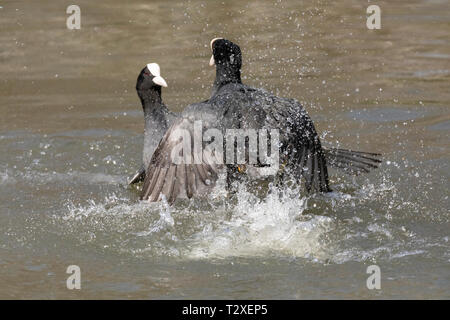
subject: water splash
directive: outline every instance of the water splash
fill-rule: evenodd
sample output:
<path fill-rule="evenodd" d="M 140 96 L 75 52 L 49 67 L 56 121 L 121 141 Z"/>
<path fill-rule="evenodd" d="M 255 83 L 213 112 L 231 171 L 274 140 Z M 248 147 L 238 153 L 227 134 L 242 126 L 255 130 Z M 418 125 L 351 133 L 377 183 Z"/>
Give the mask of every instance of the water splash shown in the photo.
<path fill-rule="evenodd" d="M 306 203 L 306 198 L 298 197 L 292 197 L 275 190 L 262 200 L 258 199 L 244 188 L 238 195 L 237 204 L 233 207 L 230 219 L 216 224 L 208 224 L 199 232 L 193 235 L 189 242 L 190 249 L 186 256 L 194 259 L 271 256 L 304 257 L 323 260 L 327 257 L 326 247 L 321 238 L 329 230 L 333 227 L 333 219 L 325 216 L 302 216 Z"/>
<path fill-rule="evenodd" d="M 223 191 L 217 190 L 206 199 L 197 199 L 178 203 L 171 207 L 164 201 L 157 203 L 137 202 L 126 196 L 117 197 L 113 195 L 97 202 L 91 201 L 84 205 L 68 204 L 66 213 L 53 215 L 56 226 L 66 235 L 83 244 L 89 244 L 109 253 L 136 257 L 173 258 L 184 260 L 213 260 L 217 261 L 238 258 L 252 258 L 256 259 L 272 257 L 291 260 L 305 259 L 312 262 L 341 264 L 350 261 L 371 261 L 399 259 L 413 255 L 424 255 L 432 250 L 440 252 L 448 250 L 448 244 L 434 239 L 425 239 L 404 214 L 405 210 L 420 213 L 417 199 L 408 200 L 388 174 L 380 174 L 374 177 L 334 184 L 335 191 L 329 194 L 305 196 L 299 188 L 280 190 L 270 185 L 267 193 L 263 198 L 245 185 L 238 186 L 239 193 L 230 198 Z"/>

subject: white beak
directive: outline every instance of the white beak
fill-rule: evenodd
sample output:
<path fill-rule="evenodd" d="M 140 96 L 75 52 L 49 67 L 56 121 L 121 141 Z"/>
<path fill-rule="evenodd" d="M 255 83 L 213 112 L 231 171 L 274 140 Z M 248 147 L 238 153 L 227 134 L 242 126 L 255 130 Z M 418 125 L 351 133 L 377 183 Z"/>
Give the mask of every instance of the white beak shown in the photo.
<path fill-rule="evenodd" d="M 215 64 L 214 56 L 212 54 L 210 61 L 209 62 L 209 66 L 214 66 Z"/>
<path fill-rule="evenodd" d="M 210 45 L 211 50 L 213 49 L 213 45 L 214 41 L 218 40 L 219 39 L 224 39 L 219 37 L 217 38 L 215 38 L 211 40 Z M 209 61 L 209 66 L 213 66 L 215 65 L 214 56 L 211 56 L 210 63 Z"/>
<path fill-rule="evenodd" d="M 162 87 L 167 87 L 167 84 L 165 80 L 160 76 L 155 76 L 152 80 L 155 84 L 160 85 Z"/>

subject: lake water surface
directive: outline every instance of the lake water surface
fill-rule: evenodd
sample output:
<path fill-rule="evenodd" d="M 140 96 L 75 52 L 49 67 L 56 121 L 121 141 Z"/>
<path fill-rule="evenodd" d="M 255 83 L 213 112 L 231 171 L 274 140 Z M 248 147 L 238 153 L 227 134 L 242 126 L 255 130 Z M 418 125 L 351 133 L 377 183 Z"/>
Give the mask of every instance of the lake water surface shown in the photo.
<path fill-rule="evenodd" d="M 450 126 L 450 5 L 447 0 L 377 1 L 382 11 L 382 30 L 366 29 L 366 1 L 195 1 L 83 1 L 0 1 L 0 298 L 44 299 L 169 298 L 309 299 L 450 298 L 449 144 Z M 384 162 L 378 170 L 355 178 L 331 171 L 332 195 L 309 195 L 287 191 L 260 199 L 243 187 L 232 203 L 221 193 L 209 201 L 194 201 L 170 207 L 162 203 L 140 203 L 138 187 L 127 187 L 126 180 L 141 164 L 143 121 L 142 109 L 134 88 L 139 71 L 149 62 L 158 62 L 169 87 L 163 90 L 163 99 L 172 111 L 182 110 L 187 104 L 208 98 L 215 72 L 209 66 L 209 40 L 220 35 L 238 43 L 243 51 L 243 82 L 300 100 L 312 117 L 325 145 L 382 153 Z M 81 7 L 81 30 L 66 29 L 66 7 L 73 3 Z M 66 289 L 66 267 L 77 264 L 81 269 L 82 290 Z M 367 267 L 374 264 L 381 268 L 381 290 L 366 289 Z"/>

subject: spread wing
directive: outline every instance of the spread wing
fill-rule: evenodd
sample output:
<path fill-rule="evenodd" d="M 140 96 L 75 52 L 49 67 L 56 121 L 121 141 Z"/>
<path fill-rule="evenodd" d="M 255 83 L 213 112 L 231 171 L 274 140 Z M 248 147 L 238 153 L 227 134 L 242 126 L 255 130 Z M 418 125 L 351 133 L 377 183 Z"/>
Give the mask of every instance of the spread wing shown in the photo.
<path fill-rule="evenodd" d="M 214 187 L 221 166 L 215 163 L 214 159 L 211 154 L 206 152 L 201 156 L 196 152 L 194 145 L 194 140 L 201 143 L 201 137 L 197 137 L 198 133 L 194 129 L 194 121 L 185 118 L 178 120 L 171 126 L 163 137 L 155 151 L 147 171 L 141 195 L 141 200 L 147 200 L 151 202 L 160 201 L 164 196 L 169 203 L 173 203 L 178 198 L 191 198 L 195 196 L 208 194 Z"/>

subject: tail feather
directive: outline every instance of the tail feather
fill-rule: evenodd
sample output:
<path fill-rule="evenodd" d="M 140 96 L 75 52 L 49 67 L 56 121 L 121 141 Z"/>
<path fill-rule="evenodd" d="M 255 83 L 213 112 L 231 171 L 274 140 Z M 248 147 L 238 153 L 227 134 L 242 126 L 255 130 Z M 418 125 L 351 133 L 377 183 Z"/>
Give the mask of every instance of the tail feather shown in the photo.
<path fill-rule="evenodd" d="M 334 148 L 323 148 L 326 159 L 328 166 L 336 168 L 342 170 L 348 174 L 354 175 L 358 175 L 362 173 L 368 173 L 373 169 L 377 168 L 382 161 L 380 158 L 382 154 L 376 153 L 355 151 L 351 150 Z"/>

